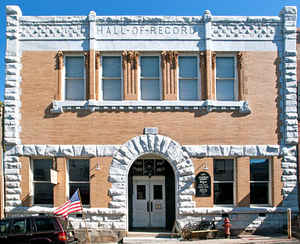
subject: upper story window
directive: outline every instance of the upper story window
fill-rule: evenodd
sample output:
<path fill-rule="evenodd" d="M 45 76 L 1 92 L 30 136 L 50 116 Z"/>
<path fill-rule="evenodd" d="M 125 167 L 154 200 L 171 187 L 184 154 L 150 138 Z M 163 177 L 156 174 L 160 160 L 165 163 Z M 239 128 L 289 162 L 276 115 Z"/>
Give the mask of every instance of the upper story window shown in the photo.
<path fill-rule="evenodd" d="M 121 69 L 121 57 L 119 56 L 103 56 L 102 59 L 102 82 L 103 100 L 121 100 L 122 97 L 121 92 L 122 88 Z"/>
<path fill-rule="evenodd" d="M 53 186 L 50 181 L 50 170 L 52 167 L 52 163 L 53 163 L 51 159 L 33 159 L 32 162 L 33 184 L 33 203 L 36 204 L 53 204 Z"/>
<path fill-rule="evenodd" d="M 254 158 L 250 159 L 250 204 L 261 204 L 268 205 L 270 202 L 270 181 L 271 183 L 270 176 L 270 166 L 269 159 L 263 158 Z"/>
<path fill-rule="evenodd" d="M 141 68 L 140 82 L 141 100 L 160 100 L 161 98 L 160 74 L 160 67 L 159 63 L 160 61 L 159 56 L 142 56 L 140 60 L 140 70 Z"/>
<path fill-rule="evenodd" d="M 237 84 L 236 73 L 236 64 L 235 57 L 233 56 L 217 56 L 216 59 L 216 100 L 228 101 L 232 101 L 236 100 L 236 88 Z"/>
<path fill-rule="evenodd" d="M 199 99 L 198 92 L 198 64 L 197 57 L 195 56 L 179 56 L 179 99 L 182 100 L 197 100 Z"/>
<path fill-rule="evenodd" d="M 234 204 L 234 193 L 233 195 L 234 189 L 234 160 L 232 159 L 214 159 L 214 204 L 226 205 L 229 204 L 231 205 Z"/>
<path fill-rule="evenodd" d="M 82 204 L 85 205 L 89 205 L 90 203 L 90 184 L 89 179 L 90 181 L 89 172 L 89 160 L 87 159 L 70 159 L 69 162 L 69 195 L 70 197 L 74 194 L 77 189 L 79 189 L 81 196 Z"/>
<path fill-rule="evenodd" d="M 65 100 L 85 100 L 86 96 L 85 95 L 85 63 L 84 56 L 65 56 Z"/>

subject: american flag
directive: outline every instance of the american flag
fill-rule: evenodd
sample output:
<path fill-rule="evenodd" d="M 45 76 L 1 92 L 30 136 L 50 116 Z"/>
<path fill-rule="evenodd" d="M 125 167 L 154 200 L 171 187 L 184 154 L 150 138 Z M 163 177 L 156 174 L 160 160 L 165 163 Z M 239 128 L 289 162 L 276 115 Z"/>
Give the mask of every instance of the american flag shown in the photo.
<path fill-rule="evenodd" d="M 65 217 L 66 217 L 70 214 L 76 212 L 82 211 L 82 207 L 79 195 L 79 189 L 77 189 L 77 191 L 73 194 L 71 198 L 61 206 L 57 208 L 54 212 L 55 215 L 59 215 Z"/>

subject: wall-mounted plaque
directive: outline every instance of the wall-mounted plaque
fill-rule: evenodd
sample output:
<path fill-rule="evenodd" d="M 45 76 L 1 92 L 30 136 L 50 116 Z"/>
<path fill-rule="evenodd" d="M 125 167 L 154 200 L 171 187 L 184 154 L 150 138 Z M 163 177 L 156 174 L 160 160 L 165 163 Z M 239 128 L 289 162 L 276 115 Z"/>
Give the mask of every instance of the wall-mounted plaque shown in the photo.
<path fill-rule="evenodd" d="M 211 180 L 210 175 L 206 172 L 200 172 L 196 177 L 196 197 L 209 197 L 211 194 Z"/>

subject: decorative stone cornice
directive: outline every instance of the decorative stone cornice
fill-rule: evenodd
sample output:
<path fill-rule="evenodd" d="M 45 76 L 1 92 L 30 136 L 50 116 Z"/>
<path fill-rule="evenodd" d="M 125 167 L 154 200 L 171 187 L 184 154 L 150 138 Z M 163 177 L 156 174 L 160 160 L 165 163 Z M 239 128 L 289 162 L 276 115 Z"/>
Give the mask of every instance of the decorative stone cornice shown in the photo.
<path fill-rule="evenodd" d="M 212 112 L 216 111 L 221 112 L 234 112 L 244 114 L 248 114 L 252 112 L 247 101 L 217 101 L 213 100 L 197 101 L 170 101 L 164 100 L 162 101 L 96 101 L 53 101 L 52 106 L 51 113 L 60 113 L 72 111 L 72 112 L 85 110 L 92 111 L 159 111 L 201 111 L 204 113 Z"/>

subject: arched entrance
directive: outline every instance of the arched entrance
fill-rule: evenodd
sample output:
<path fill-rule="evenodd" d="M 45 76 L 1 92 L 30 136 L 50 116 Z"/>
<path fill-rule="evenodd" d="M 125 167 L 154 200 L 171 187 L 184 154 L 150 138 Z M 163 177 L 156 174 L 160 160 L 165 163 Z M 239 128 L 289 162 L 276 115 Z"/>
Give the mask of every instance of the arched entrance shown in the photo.
<path fill-rule="evenodd" d="M 121 218 L 119 224 L 120 226 L 124 226 L 124 229 L 129 230 L 131 222 L 130 221 L 130 199 L 128 198 L 130 189 L 129 185 L 131 166 L 135 163 L 137 159 L 142 158 L 147 155 L 154 155 L 167 161 L 167 167 L 171 168 L 175 178 L 171 181 L 175 184 L 174 191 L 174 205 L 175 210 L 173 210 L 174 216 L 174 220 L 188 212 L 192 212 L 195 205 L 193 198 L 195 194 L 195 190 L 193 186 L 194 178 L 194 168 L 193 163 L 188 154 L 184 151 L 182 146 L 178 143 L 170 138 L 162 135 L 143 135 L 132 138 L 124 144 L 114 153 L 110 168 L 109 181 L 112 183 L 109 192 L 111 199 L 109 206 L 112 213 L 120 214 L 124 214 L 126 218 Z M 166 220 L 166 227 L 170 226 Z M 170 176 L 166 179 L 172 179 Z"/>
<path fill-rule="evenodd" d="M 129 230 L 144 229 L 164 229 L 171 230 L 175 220 L 175 201 L 176 203 L 175 194 L 175 176 L 172 168 L 168 161 L 157 155 L 153 154 L 146 154 L 135 160 L 130 169 L 128 176 L 128 200 Z"/>

